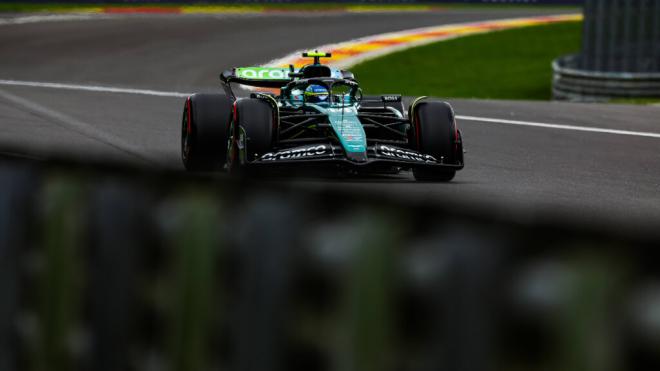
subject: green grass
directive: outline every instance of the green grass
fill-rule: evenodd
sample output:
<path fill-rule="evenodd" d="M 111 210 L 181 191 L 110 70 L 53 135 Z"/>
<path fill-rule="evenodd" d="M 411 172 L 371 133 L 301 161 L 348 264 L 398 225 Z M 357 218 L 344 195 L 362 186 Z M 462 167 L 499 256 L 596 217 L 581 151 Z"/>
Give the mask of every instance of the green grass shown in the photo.
<path fill-rule="evenodd" d="M 426 95 L 443 97 L 542 100 L 551 99 L 552 60 L 561 55 L 573 53 L 579 50 L 581 38 L 581 22 L 564 22 L 551 25 L 528 27 L 470 36 L 413 48 L 359 64 L 351 69 L 366 93 L 402 93 L 406 95 Z"/>
<path fill-rule="evenodd" d="M 388 9 L 395 10 L 403 8 L 410 10 L 415 7 L 421 8 L 427 6 L 442 8 L 452 8 L 499 9 L 504 10 L 513 8 L 538 7 L 538 5 L 520 4 L 476 4 L 454 3 L 447 4 L 427 3 L 405 4 L 375 4 L 353 3 L 297 3 L 293 4 L 261 3 L 246 4 L 234 3 L 202 3 L 198 4 L 164 3 L 148 3 L 144 4 L 134 3 L 121 3 L 109 1 L 96 4 L 72 3 L 55 2 L 38 4 L 19 2 L 6 2 L 0 3 L 0 12 L 64 12 L 73 10 L 78 11 L 102 6 L 125 7 L 156 6 L 161 7 L 178 7 L 182 5 L 209 6 L 229 6 L 249 10 L 267 9 L 272 10 L 337 10 L 353 6 L 358 6 L 364 8 L 374 7 L 380 9 Z M 544 9 L 574 9 L 578 11 L 579 7 L 565 6 L 544 6 Z"/>

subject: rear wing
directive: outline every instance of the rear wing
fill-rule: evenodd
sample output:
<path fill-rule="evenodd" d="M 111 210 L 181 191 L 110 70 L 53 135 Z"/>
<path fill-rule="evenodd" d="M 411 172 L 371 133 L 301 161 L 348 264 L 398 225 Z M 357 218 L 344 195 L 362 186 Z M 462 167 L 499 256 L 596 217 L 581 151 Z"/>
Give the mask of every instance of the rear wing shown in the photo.
<path fill-rule="evenodd" d="M 307 72 L 313 72 L 310 68 L 321 66 L 327 70 L 330 78 L 341 78 L 350 80 L 354 80 L 354 75 L 349 71 L 328 68 L 327 66 L 319 65 L 310 65 L 298 70 L 292 67 L 287 68 L 277 67 L 242 67 L 234 68 L 225 71 L 220 75 L 220 79 L 225 87 L 230 92 L 229 85 L 234 83 L 256 87 L 269 88 L 281 88 L 295 79 L 305 77 L 309 77 Z M 327 75 L 320 75 L 312 74 L 312 77 L 322 77 Z"/>
<path fill-rule="evenodd" d="M 344 71 L 330 68 L 320 63 L 320 58 L 331 58 L 331 53 L 320 52 L 316 50 L 302 53 L 303 58 L 313 58 L 313 64 L 305 66 L 297 70 L 290 64 L 288 68 L 276 67 L 239 67 L 224 71 L 220 76 L 220 80 L 227 86 L 232 82 L 244 85 L 267 88 L 280 88 L 297 78 L 324 77 L 344 78 L 354 80 L 353 74 L 348 71 Z"/>
<path fill-rule="evenodd" d="M 269 88 L 280 88 L 293 80 L 293 78 L 288 75 L 296 71 L 291 68 L 269 67 L 240 67 L 224 71 L 220 76 L 221 81 L 226 84 L 235 83 L 251 86 Z"/>

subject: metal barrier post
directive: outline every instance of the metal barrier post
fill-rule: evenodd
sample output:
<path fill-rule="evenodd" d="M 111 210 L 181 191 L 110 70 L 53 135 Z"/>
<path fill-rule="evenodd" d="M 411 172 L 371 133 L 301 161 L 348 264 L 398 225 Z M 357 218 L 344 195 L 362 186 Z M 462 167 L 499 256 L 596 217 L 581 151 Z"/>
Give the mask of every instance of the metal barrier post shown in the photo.
<path fill-rule="evenodd" d="M 72 177 L 55 176 L 47 179 L 41 201 L 43 205 L 41 224 L 42 231 L 40 240 L 43 265 L 38 273 L 37 286 L 38 337 L 34 354 L 29 358 L 33 371 L 58 370 L 72 370 L 84 343 L 81 322 L 83 273 L 82 266 L 83 239 L 85 227 L 83 186 L 80 181 Z"/>
<path fill-rule="evenodd" d="M 277 371 L 284 369 L 285 355 L 288 340 L 286 331 L 289 318 L 288 301 L 292 260 L 292 256 L 299 244 L 296 236 L 303 219 L 301 211 L 292 200 L 285 200 L 273 194 L 258 194 L 241 206 L 235 230 L 229 232 L 235 234 L 241 271 L 236 303 L 233 314 L 232 333 L 235 344 L 234 365 L 233 369 L 237 371 L 260 371 L 264 370 Z"/>
<path fill-rule="evenodd" d="M 170 290 L 166 293 L 170 310 L 168 325 L 169 356 L 172 370 L 179 371 L 210 369 L 211 355 L 207 346 L 211 337 L 214 323 L 213 319 L 221 317 L 224 313 L 219 312 L 219 301 L 223 299 L 217 288 L 221 286 L 216 280 L 217 264 L 221 249 L 220 228 L 223 224 L 223 216 L 215 199 L 203 191 L 198 194 L 189 194 L 170 205 L 163 217 L 170 219 L 169 229 L 166 233 L 166 245 L 170 250 L 171 275 L 168 281 Z"/>
<path fill-rule="evenodd" d="M 90 369 L 100 371 L 128 370 L 130 363 L 131 341 L 136 338 L 134 329 L 137 325 L 136 300 L 140 292 L 140 284 L 138 275 L 140 258 L 145 248 L 145 238 L 148 234 L 143 193 L 114 181 L 105 181 L 93 191 L 91 198 L 90 222 L 91 260 L 87 273 L 89 277 L 90 287 L 88 294 L 91 316 L 92 352 Z"/>
<path fill-rule="evenodd" d="M 19 315 L 20 282 L 22 262 L 21 256 L 29 246 L 29 230 L 31 214 L 33 210 L 32 194 L 35 190 L 35 179 L 28 169 L 0 164 L 0 370 L 17 370 L 18 337 L 16 333 L 16 321 Z"/>

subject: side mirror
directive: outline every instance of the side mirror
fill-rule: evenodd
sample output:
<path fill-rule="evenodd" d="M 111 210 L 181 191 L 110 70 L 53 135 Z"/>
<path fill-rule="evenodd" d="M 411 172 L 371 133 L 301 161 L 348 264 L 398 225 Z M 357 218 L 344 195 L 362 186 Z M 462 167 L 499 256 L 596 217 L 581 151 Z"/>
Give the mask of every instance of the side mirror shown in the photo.
<path fill-rule="evenodd" d="M 354 86 L 343 84 L 337 84 L 332 87 L 331 95 L 332 93 L 332 102 L 334 103 L 343 105 L 352 104 L 354 100 L 354 96 L 353 92 Z"/>

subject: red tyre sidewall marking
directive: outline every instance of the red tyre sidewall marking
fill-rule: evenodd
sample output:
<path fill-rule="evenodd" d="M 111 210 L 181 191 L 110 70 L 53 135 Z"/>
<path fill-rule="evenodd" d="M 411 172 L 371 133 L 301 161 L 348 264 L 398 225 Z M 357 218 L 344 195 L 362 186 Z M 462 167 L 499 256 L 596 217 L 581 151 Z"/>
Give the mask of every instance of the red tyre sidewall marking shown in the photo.
<path fill-rule="evenodd" d="M 191 135 L 192 134 L 191 125 L 191 97 L 188 97 L 186 101 L 187 111 L 187 120 L 188 118 L 187 127 L 187 131 L 188 135 Z"/>
<path fill-rule="evenodd" d="M 232 149 L 229 154 L 230 162 L 230 171 L 234 170 L 236 166 L 236 160 L 238 156 L 237 153 L 238 148 L 237 139 L 238 115 L 237 111 L 237 107 L 238 99 L 233 104 L 233 116 L 232 120 L 234 125 L 231 127 L 232 131 L 230 134 L 232 139 Z"/>
<path fill-rule="evenodd" d="M 420 138 L 420 134 L 421 128 L 419 115 L 417 110 L 416 109 L 413 115 L 413 116 L 415 120 L 415 133 L 417 145 L 417 150 L 421 152 Z M 413 107 L 416 108 L 418 107 Z"/>
<path fill-rule="evenodd" d="M 455 150 L 455 154 L 457 160 L 459 156 L 459 141 L 458 143 L 459 137 L 458 130 L 456 121 L 454 118 L 454 126 L 455 130 L 454 135 L 455 133 L 455 144 L 454 142 Z"/>

